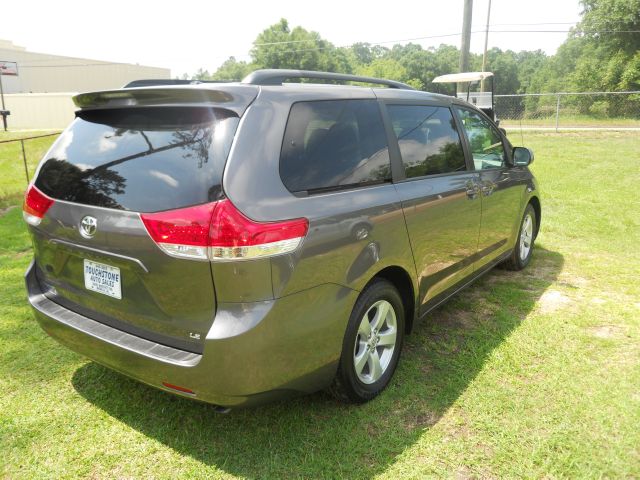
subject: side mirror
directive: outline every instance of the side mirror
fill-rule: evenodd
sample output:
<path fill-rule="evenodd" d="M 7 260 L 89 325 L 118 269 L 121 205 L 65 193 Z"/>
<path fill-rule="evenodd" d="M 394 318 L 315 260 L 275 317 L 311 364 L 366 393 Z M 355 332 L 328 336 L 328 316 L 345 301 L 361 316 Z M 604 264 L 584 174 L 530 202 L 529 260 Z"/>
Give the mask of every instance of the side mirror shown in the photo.
<path fill-rule="evenodd" d="M 514 166 L 527 166 L 533 162 L 534 156 L 533 151 L 525 147 L 514 147 L 512 151 L 512 155 L 513 161 Z"/>

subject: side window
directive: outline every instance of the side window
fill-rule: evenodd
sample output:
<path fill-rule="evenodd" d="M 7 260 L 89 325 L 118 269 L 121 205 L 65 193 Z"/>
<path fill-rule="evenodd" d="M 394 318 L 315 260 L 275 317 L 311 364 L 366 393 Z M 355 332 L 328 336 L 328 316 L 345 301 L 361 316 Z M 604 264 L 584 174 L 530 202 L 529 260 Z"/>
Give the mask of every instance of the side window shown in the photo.
<path fill-rule="evenodd" d="M 454 107 L 461 119 L 469 142 L 476 170 L 504 167 L 506 158 L 501 136 L 486 118 L 477 112 L 464 108 Z"/>
<path fill-rule="evenodd" d="M 407 178 L 466 170 L 465 159 L 459 135 L 451 112 L 448 108 L 427 106 L 409 105 L 388 105 L 388 110 L 394 131 L 398 140 L 400 150 Z"/>
<path fill-rule="evenodd" d="M 292 192 L 328 189 L 344 186 L 355 186 L 391 179 L 391 169 L 385 132 L 377 102 L 373 100 L 331 100 L 326 101 L 299 102 L 292 106 L 285 131 L 280 159 L 280 175 L 285 186 Z"/>

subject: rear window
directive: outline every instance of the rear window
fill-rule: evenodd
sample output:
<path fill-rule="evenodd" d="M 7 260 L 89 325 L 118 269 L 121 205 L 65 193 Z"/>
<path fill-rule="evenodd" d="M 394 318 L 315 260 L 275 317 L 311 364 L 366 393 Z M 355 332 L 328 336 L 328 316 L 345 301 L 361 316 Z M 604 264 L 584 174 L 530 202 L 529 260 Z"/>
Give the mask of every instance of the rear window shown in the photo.
<path fill-rule="evenodd" d="M 214 201 L 220 198 L 222 172 L 239 119 L 233 112 L 211 108 L 156 107 L 152 108 L 118 109 L 95 111 L 81 111 L 70 126 L 58 139 L 47 153 L 34 184 L 46 194 L 54 198 L 88 205 L 141 212 L 151 212 L 172 209 Z"/>
<path fill-rule="evenodd" d="M 411 178 L 466 170 L 466 164 L 460 138 L 451 112 L 448 108 L 431 106 L 405 105 L 389 105 L 388 109 L 394 131 L 397 137 L 400 150 L 407 178 Z"/>
<path fill-rule="evenodd" d="M 308 191 L 312 192 L 381 182 L 392 178 L 386 136 L 378 105 L 375 100 L 332 100 L 328 101 L 298 102 L 292 106 L 285 132 L 280 161 L 280 172 L 283 183 L 292 192 Z"/>

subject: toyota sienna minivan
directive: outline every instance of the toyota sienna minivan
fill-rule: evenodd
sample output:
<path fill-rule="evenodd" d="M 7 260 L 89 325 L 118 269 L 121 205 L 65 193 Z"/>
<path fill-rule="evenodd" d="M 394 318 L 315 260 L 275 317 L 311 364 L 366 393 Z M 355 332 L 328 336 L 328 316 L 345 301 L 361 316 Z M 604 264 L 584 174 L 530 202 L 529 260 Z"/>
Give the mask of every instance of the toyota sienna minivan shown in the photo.
<path fill-rule="evenodd" d="M 46 153 L 26 194 L 23 211 L 33 243 L 34 258 L 25 276 L 29 301 L 42 328 L 60 343 L 106 366 L 154 387 L 226 408 L 254 405 L 286 396 L 328 389 L 344 401 L 363 402 L 376 397 L 389 383 L 397 366 L 405 335 L 435 307 L 499 263 L 515 271 L 528 265 L 542 216 L 537 184 L 528 167 L 534 156 L 527 148 L 514 147 L 491 119 L 470 104 L 456 98 L 422 92 L 395 81 L 329 73 L 287 70 L 260 70 L 237 83 L 170 85 L 142 81 L 118 90 L 76 95 L 76 118 Z M 331 84 L 290 83 L 295 80 L 317 79 Z"/>

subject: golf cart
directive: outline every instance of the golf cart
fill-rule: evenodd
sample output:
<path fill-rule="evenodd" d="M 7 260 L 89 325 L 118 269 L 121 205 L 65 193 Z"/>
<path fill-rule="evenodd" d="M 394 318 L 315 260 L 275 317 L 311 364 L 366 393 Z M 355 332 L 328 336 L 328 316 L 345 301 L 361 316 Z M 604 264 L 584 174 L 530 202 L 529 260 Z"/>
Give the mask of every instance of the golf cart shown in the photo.
<path fill-rule="evenodd" d="M 432 83 L 452 83 L 456 84 L 456 97 L 463 99 L 479 108 L 498 124 L 498 120 L 495 114 L 494 101 L 494 77 L 492 72 L 464 72 L 462 73 L 441 75 L 434 79 Z M 490 84 L 490 91 L 472 91 L 470 87 L 479 85 L 479 83 L 487 79 L 491 79 Z M 458 86 L 462 84 L 466 84 L 466 90 L 459 91 Z"/>

